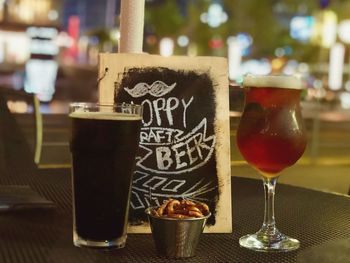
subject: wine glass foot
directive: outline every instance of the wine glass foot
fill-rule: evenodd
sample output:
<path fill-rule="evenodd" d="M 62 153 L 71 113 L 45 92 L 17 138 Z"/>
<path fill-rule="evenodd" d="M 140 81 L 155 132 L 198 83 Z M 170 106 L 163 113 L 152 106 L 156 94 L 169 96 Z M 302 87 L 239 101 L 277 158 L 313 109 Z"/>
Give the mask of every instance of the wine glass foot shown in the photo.
<path fill-rule="evenodd" d="M 247 235 L 240 238 L 239 241 L 240 246 L 251 250 L 263 252 L 286 252 L 295 250 L 299 248 L 300 244 L 300 243 L 297 239 L 291 238 L 282 234 L 281 233 L 278 239 L 279 240 L 269 241 L 256 234 L 250 234 L 252 235 Z"/>

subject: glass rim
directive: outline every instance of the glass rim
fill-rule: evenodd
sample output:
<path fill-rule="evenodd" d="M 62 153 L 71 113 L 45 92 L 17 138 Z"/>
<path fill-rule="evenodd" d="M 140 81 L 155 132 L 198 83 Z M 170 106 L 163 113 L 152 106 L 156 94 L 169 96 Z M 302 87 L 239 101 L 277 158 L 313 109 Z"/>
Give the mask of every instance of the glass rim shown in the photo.
<path fill-rule="evenodd" d="M 262 75 L 256 74 L 247 74 L 243 76 L 243 80 L 241 84 L 243 88 L 275 88 L 293 90 L 301 90 L 305 89 L 301 79 L 295 75 L 275 74 Z"/>
<path fill-rule="evenodd" d="M 73 107 L 103 107 L 122 108 L 142 108 L 142 105 L 140 104 L 128 103 L 114 103 L 108 104 L 108 103 L 90 102 L 72 102 L 68 104 L 70 108 Z"/>

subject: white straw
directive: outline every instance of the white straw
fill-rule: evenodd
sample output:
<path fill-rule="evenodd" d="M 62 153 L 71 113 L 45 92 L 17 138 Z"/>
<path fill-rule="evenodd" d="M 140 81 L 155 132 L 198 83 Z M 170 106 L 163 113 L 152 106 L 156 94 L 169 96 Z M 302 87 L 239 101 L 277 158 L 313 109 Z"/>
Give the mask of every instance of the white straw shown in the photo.
<path fill-rule="evenodd" d="M 144 14 L 145 0 L 121 0 L 121 11 L 120 32 L 119 53 L 143 53 L 143 40 L 144 18 Z"/>

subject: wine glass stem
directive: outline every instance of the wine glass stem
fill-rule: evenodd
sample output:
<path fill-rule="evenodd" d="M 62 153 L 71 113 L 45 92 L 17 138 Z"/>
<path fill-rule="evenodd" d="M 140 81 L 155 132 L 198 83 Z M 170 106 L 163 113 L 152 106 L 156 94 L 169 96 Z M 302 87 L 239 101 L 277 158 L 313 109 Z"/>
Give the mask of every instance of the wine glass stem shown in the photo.
<path fill-rule="evenodd" d="M 265 198 L 265 203 L 264 220 L 262 228 L 260 231 L 269 236 L 271 236 L 275 235 L 278 230 L 277 230 L 275 225 L 274 204 L 275 188 L 277 181 L 277 177 L 271 178 L 263 177 L 264 190 Z"/>

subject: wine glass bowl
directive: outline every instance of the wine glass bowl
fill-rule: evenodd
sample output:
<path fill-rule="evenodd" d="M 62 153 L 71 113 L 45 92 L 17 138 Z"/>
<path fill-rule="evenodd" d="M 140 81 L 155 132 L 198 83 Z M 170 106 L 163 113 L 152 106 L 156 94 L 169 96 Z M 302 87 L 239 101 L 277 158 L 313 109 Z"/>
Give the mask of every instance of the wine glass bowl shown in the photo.
<path fill-rule="evenodd" d="M 274 195 L 277 179 L 281 172 L 286 168 L 293 165 L 302 155 L 306 146 L 306 135 L 304 129 L 301 113 L 300 103 L 301 83 L 297 78 L 289 76 L 255 76 L 249 75 L 244 78 L 243 84 L 246 92 L 245 105 L 244 109 L 237 132 L 237 145 L 244 159 L 262 175 L 264 184 L 265 196 L 265 213 L 263 226 L 256 234 L 244 236 L 240 240 L 240 245 L 253 250 L 262 251 L 289 251 L 299 248 L 299 242 L 280 233 L 275 226 L 274 209 Z"/>

